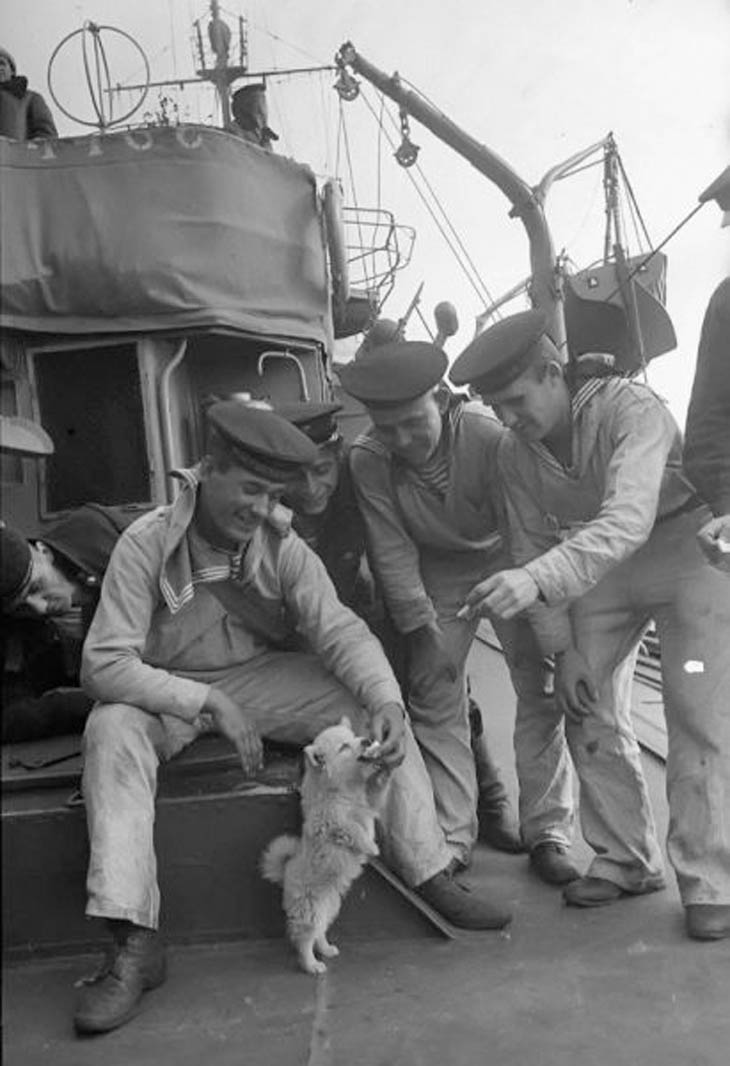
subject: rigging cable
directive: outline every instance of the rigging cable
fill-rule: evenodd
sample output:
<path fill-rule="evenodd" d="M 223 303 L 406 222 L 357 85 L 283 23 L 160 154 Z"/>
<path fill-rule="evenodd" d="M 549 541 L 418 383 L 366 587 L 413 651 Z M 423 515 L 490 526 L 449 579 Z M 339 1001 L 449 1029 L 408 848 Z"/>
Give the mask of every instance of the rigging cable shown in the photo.
<path fill-rule="evenodd" d="M 425 185 L 428 189 L 442 216 L 460 249 L 466 261 L 473 272 L 476 281 L 481 287 L 483 291 L 478 297 L 487 304 L 494 302 L 494 298 L 482 278 L 477 267 L 443 207 L 420 165 L 417 162 L 415 168 L 421 177 Z M 400 128 L 391 114 L 391 121 L 396 129 Z M 459 260 L 458 255 L 454 253 L 465 274 L 467 273 L 463 265 Z"/>
<path fill-rule="evenodd" d="M 453 242 L 411 173 L 411 169 L 407 168 L 406 173 L 436 227 L 441 234 L 474 291 L 480 302 L 484 302 L 486 292 L 488 301 L 492 303 L 492 299 L 485 284 L 482 280 L 464 248 L 464 253 L 466 258 L 471 264 L 476 276 L 476 281 L 468 271 Z M 430 191 L 447 223 L 453 232 L 455 239 L 463 248 L 463 244 L 431 188 Z M 374 108 L 361 90 L 361 97 L 377 122 L 377 118 Z M 395 147 L 395 143 L 387 131 L 383 127 L 383 132 L 391 147 Z M 416 169 L 426 185 L 428 184 L 423 174 L 421 167 L 417 164 Z M 390 112 L 386 112 L 395 128 L 399 128 Z M 479 286 L 483 287 L 481 292 Z"/>

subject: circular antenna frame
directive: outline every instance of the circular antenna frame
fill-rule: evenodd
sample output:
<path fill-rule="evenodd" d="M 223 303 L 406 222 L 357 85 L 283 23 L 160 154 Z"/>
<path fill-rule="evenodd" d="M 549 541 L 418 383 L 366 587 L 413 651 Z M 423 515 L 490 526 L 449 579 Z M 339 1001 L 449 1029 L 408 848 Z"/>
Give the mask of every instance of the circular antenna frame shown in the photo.
<path fill-rule="evenodd" d="M 128 121 L 142 105 L 149 91 L 150 75 L 149 63 L 141 46 L 129 33 L 109 25 L 99 25 L 87 20 L 81 28 L 73 31 L 61 40 L 52 53 L 47 68 L 47 80 L 49 92 L 56 106 L 66 117 L 84 126 L 96 127 L 102 130 Z M 144 66 L 144 85 L 140 98 L 132 108 L 119 117 L 113 116 L 113 91 L 108 63 L 101 35 L 102 31 L 120 36 L 128 41 L 138 53 Z M 82 53 L 85 76 L 89 94 L 97 121 L 90 121 L 78 117 L 64 107 L 54 90 L 52 77 L 54 62 L 61 51 L 71 40 L 82 35 Z M 93 59 L 89 54 L 88 38 L 93 44 Z M 104 96 L 108 98 L 108 118 L 105 111 Z"/>

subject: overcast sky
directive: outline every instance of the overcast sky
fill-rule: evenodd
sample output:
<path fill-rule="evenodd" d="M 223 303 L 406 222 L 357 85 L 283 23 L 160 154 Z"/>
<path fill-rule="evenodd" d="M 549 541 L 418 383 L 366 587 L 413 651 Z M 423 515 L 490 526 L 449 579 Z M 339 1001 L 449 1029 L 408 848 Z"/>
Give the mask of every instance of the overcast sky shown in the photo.
<path fill-rule="evenodd" d="M 656 244 L 691 210 L 699 194 L 730 162 L 730 3 L 726 0 L 250 0 L 244 5 L 228 0 L 223 11 L 231 25 L 239 11 L 248 17 L 251 70 L 330 63 L 337 48 L 348 39 L 377 66 L 390 73 L 396 70 L 472 135 L 499 153 L 532 185 L 553 165 L 613 131 L 651 236 Z M 321 175 L 339 166 L 349 202 L 391 208 L 399 221 L 418 230 L 412 263 L 400 276 L 384 313 L 397 318 L 421 281 L 425 281 L 422 308 L 428 318 L 438 300 L 450 299 L 458 309 L 462 329 L 448 346 L 452 356 L 473 336 L 474 319 L 483 306 L 415 194 L 409 175 L 394 163 L 391 147 L 378 131 L 379 100 L 371 89 L 343 109 L 356 184 L 352 191 L 343 136 L 337 137 L 338 106 L 329 75 L 269 80 L 270 123 L 282 136 L 276 149 L 308 163 Z M 0 41 L 15 55 L 19 71 L 48 98 L 46 68 L 55 46 L 86 19 L 124 29 L 137 40 L 150 60 L 154 79 L 192 76 L 191 23 L 198 16 L 207 21 L 207 3 L 190 0 L 27 0 L 1 6 Z M 528 274 L 527 242 L 520 222 L 509 219 L 503 194 L 413 121 L 411 138 L 422 147 L 418 162 L 492 295 L 503 292 Z M 654 362 L 649 375 L 682 422 L 688 397 L 702 315 L 710 293 L 730 266 L 730 230 L 721 230 L 719 210 L 709 204 L 669 244 L 669 307 L 679 339 L 678 350 Z M 602 255 L 602 199 L 599 168 L 558 186 L 547 203 L 556 249 L 564 248 L 579 267 Z M 80 51 L 67 50 L 58 57 L 54 87 L 62 104 L 81 117 L 92 117 L 85 99 Z M 210 92 L 187 89 L 174 94 L 182 113 L 192 121 L 206 121 L 215 108 Z M 142 75 L 140 60 L 128 49 L 110 49 L 111 80 L 129 83 Z M 62 135 L 85 132 L 55 109 Z M 139 112 L 158 107 L 156 90 Z M 424 334 L 416 323 L 410 336 Z"/>

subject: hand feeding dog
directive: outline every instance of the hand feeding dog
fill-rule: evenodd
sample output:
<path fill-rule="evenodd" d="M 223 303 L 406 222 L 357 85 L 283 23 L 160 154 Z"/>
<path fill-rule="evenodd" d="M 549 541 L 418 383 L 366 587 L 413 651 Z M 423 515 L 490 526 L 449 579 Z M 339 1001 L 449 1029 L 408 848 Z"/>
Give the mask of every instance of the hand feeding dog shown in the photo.
<path fill-rule="evenodd" d="M 375 741 L 355 735 L 348 719 L 344 717 L 338 725 L 324 729 L 305 750 L 305 770 L 301 788 L 303 827 L 301 837 L 281 836 L 271 841 L 262 855 L 260 867 L 264 879 L 283 884 L 283 901 L 289 937 L 297 949 L 302 968 L 313 975 L 325 972 L 326 965 L 315 953 L 330 959 L 340 952 L 327 938 L 327 931 L 339 913 L 342 900 L 370 856 L 379 854 L 374 834 L 379 804 L 389 771 L 378 759 L 380 745 Z"/>

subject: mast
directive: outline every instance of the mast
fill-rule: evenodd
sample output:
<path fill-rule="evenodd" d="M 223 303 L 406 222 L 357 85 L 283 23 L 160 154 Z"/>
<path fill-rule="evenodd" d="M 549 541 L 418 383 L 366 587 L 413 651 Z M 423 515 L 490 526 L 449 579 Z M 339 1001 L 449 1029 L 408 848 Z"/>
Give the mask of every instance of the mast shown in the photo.
<path fill-rule="evenodd" d="M 420 96 L 404 88 L 397 74 L 390 76 L 381 71 L 358 53 L 349 41 L 340 48 L 335 61 L 340 68 L 350 67 L 425 126 L 440 140 L 452 148 L 501 189 L 512 205 L 510 216 L 520 218 L 528 235 L 532 276 L 530 288 L 530 297 L 534 306 L 545 311 L 550 318 L 550 333 L 563 358 L 567 359 L 566 335 L 561 291 L 559 286 L 553 244 L 540 198 L 536 196 L 531 188 L 504 159 L 468 134 Z"/>

